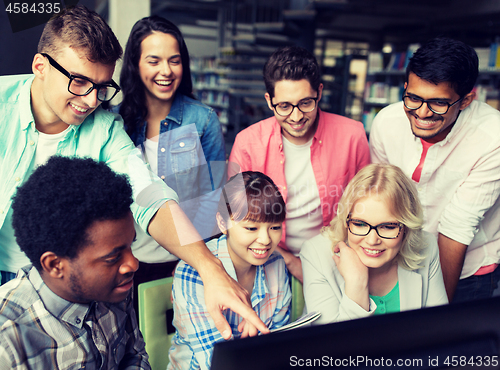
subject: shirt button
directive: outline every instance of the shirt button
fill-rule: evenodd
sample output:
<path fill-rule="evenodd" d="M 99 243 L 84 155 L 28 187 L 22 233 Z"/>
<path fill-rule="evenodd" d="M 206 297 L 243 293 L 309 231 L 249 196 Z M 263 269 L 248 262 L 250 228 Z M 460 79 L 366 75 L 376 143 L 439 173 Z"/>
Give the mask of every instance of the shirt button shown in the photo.
<path fill-rule="evenodd" d="M 77 138 L 78 136 L 78 134 L 75 134 L 74 137 Z"/>
<path fill-rule="evenodd" d="M 184 141 L 183 143 L 182 141 L 179 145 L 180 147 L 184 147 L 185 145 Z"/>
<path fill-rule="evenodd" d="M 280 161 L 280 164 L 283 164 L 283 161 Z"/>
<path fill-rule="evenodd" d="M 161 179 L 165 179 L 165 176 L 163 175 L 162 174 Z"/>
<path fill-rule="evenodd" d="M 3 209 L 0 209 L 0 214 L 3 214 L 4 213 Z"/>
<path fill-rule="evenodd" d="M 30 141 L 29 143 L 32 147 L 35 143 L 34 141 Z"/>
<path fill-rule="evenodd" d="M 286 186 L 285 187 L 284 185 L 283 190 L 286 190 Z"/>
<path fill-rule="evenodd" d="M 77 317 L 75 321 L 77 323 L 75 324 L 80 324 L 81 322 L 80 318 Z"/>
<path fill-rule="evenodd" d="M 16 182 L 20 182 L 18 181 L 22 180 L 18 177 L 16 177 L 15 180 Z"/>
<path fill-rule="evenodd" d="M 165 152 L 166 149 L 165 148 L 161 148 L 161 152 Z"/>
<path fill-rule="evenodd" d="M 162 123 L 166 126 L 168 125 L 168 122 L 166 122 Z"/>
<path fill-rule="evenodd" d="M 322 144 L 322 141 L 320 139 L 319 143 Z"/>

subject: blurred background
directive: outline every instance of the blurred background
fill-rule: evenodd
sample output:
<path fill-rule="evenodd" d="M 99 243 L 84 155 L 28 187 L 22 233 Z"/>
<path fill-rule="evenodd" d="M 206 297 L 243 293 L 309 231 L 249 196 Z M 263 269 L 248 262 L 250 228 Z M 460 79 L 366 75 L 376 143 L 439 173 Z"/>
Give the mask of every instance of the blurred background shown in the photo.
<path fill-rule="evenodd" d="M 63 1 L 61 5 L 82 4 L 96 11 L 106 19 L 124 47 L 133 24 L 140 18 L 154 14 L 162 16 L 179 26 L 185 37 L 191 58 L 192 74 L 196 97 L 217 110 L 229 145 L 240 130 L 272 114 L 265 102 L 262 68 L 267 57 L 279 46 L 296 44 L 314 52 L 322 69 L 325 88 L 321 104 L 323 110 L 344 115 L 363 122 L 368 134 L 373 116 L 383 107 L 401 98 L 405 67 L 409 57 L 420 44 L 433 37 L 446 36 L 464 41 L 475 48 L 480 58 L 480 76 L 476 87 L 478 99 L 485 101 L 498 109 L 500 84 L 500 53 L 496 49 L 500 41 L 500 0 L 421 0 L 417 1 L 397 0 L 81 0 Z M 19 31 L 14 30 L 6 11 L 0 11 L 0 75 L 31 73 L 31 63 L 44 24 Z M 114 76 L 117 82 L 120 68 L 119 64 Z"/>

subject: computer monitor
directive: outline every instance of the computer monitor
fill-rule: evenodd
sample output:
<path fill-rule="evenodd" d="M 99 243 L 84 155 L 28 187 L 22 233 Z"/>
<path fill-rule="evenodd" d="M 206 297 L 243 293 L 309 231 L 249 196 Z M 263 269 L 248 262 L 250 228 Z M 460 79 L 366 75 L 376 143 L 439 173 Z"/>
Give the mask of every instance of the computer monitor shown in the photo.
<path fill-rule="evenodd" d="M 343 322 L 309 327 L 219 343 L 215 344 L 211 370 L 272 370 L 298 368 L 338 368 L 365 369 L 397 368 L 406 369 L 442 369 L 457 368 L 480 369 L 500 369 L 500 296 L 490 299 L 383 315 Z"/>

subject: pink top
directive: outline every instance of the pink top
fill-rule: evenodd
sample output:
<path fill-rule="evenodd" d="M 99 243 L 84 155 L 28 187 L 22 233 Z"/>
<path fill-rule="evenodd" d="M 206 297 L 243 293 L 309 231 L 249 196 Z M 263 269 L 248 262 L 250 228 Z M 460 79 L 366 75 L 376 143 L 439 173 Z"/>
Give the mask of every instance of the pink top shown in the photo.
<path fill-rule="evenodd" d="M 360 122 L 338 115 L 324 112 L 319 110 L 319 122 L 311 147 L 311 162 L 320 197 L 323 221 L 323 226 L 328 225 L 334 216 L 338 202 L 346 186 L 351 179 L 361 168 L 370 163 L 370 157 L 367 139 L 363 126 Z M 229 160 L 229 176 L 245 171 L 259 171 L 270 177 L 278 187 L 286 203 L 287 195 L 287 185 L 284 172 L 284 156 L 281 129 L 274 116 L 254 124 L 239 133 L 236 137 Z M 285 241 L 286 236 L 285 223 L 283 223 L 284 230 L 280 246 L 287 249 Z"/>

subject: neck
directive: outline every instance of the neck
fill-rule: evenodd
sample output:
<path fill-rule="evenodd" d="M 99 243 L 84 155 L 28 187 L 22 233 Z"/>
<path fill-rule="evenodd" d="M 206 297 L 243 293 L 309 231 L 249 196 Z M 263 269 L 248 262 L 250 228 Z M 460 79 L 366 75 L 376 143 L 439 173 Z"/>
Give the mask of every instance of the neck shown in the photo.
<path fill-rule="evenodd" d="M 30 93 L 31 101 L 31 108 L 35 122 L 36 129 L 41 132 L 47 134 L 56 134 L 61 132 L 67 129 L 69 125 L 60 120 L 58 117 L 51 112 L 42 104 L 42 100 L 44 99 L 43 94 L 41 87 L 41 82 L 35 77 L 32 84 Z"/>
<path fill-rule="evenodd" d="M 162 101 L 150 96 L 146 93 L 146 103 L 148 111 L 148 115 L 146 118 L 149 124 L 149 120 L 156 120 L 160 121 L 167 117 L 170 111 L 175 95 L 171 100 L 167 101 Z"/>

